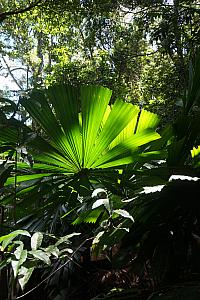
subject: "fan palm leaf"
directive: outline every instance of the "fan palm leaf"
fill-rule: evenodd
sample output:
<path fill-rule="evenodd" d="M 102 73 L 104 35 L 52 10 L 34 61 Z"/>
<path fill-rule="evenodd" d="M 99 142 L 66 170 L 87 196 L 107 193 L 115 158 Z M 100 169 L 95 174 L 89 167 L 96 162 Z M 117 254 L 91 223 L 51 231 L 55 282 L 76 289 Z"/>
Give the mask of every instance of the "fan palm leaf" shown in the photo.
<path fill-rule="evenodd" d="M 45 199 L 45 204 L 41 201 L 44 207 L 52 212 L 60 199 L 61 202 L 66 202 L 66 195 L 70 197 L 73 192 L 73 187 L 82 186 L 89 188 L 87 185 L 90 179 L 94 182 L 94 177 L 97 183 L 99 178 L 102 178 L 102 183 L 106 177 L 117 182 L 116 177 L 118 173 L 116 170 L 128 164 L 134 163 L 145 156 L 145 161 L 152 158 L 152 153 L 144 152 L 140 150 L 140 146 L 148 145 L 149 142 L 159 139 L 160 135 L 154 130 L 159 122 L 159 116 L 143 110 L 138 123 L 138 114 L 140 110 L 138 106 L 118 100 L 111 107 L 109 104 L 111 93 L 109 89 L 101 87 L 91 86 L 86 86 L 79 89 L 63 85 L 57 85 L 44 90 L 34 91 L 29 98 L 25 98 L 21 100 L 21 104 L 43 131 L 42 135 L 34 134 L 30 128 L 25 128 L 30 137 L 26 143 L 30 152 L 33 156 L 35 162 L 32 167 L 18 161 L 17 168 L 21 175 L 17 177 L 17 182 L 12 178 L 8 179 L 6 185 L 17 183 L 17 196 L 21 199 L 24 197 L 28 202 L 29 193 L 33 192 L 38 198 Z M 5 129 L 5 135 L 1 131 L 0 140 L 4 141 L 10 137 L 16 140 L 17 134 L 12 129 Z M 20 217 L 23 210 L 21 200 L 20 204 Z M 9 203 L 9 195 L 3 200 Z M 137 122 L 137 133 L 133 133 Z M 104 176 L 105 172 L 108 172 L 108 177 Z M 67 192 L 63 186 L 67 186 Z M 74 207 L 68 207 L 70 210 Z M 27 212 L 27 206 L 25 210 Z"/>
<path fill-rule="evenodd" d="M 39 161 L 56 165 L 64 169 L 70 173 L 77 173 L 84 169 L 103 168 L 104 163 L 108 167 L 113 167 L 126 164 L 125 158 L 131 156 L 135 157 L 134 153 L 137 153 L 138 147 L 161 137 L 153 130 L 157 125 L 159 121 L 159 117 L 152 113 L 144 111 L 141 116 L 138 127 L 140 129 L 134 136 L 133 132 L 139 109 L 137 106 L 117 100 L 113 106 L 108 107 L 111 95 L 111 91 L 102 87 L 87 86 L 80 89 L 80 93 L 74 88 L 63 85 L 50 87 L 47 91 L 38 91 L 33 93 L 29 99 L 22 100 L 22 104 L 34 120 L 41 125 L 48 137 L 48 141 L 41 137 L 37 137 L 29 143 L 33 150 L 40 150 L 40 153 L 35 156 Z M 107 164 L 112 160 L 112 164 Z"/>

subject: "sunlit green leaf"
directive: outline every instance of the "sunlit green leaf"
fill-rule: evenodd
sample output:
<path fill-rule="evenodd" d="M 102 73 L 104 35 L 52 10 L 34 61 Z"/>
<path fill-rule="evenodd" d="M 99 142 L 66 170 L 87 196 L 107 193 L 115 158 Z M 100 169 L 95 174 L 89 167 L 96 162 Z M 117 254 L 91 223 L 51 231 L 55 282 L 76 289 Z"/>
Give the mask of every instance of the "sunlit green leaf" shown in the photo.
<path fill-rule="evenodd" d="M 3 236 L 0 237 L 0 244 L 2 241 L 2 246 L 4 250 L 13 240 L 14 239 L 19 235 L 24 235 L 30 237 L 30 235 L 28 231 L 24 230 L 18 230 L 14 231 L 7 235 Z"/>
<path fill-rule="evenodd" d="M 35 232 L 31 238 L 31 246 L 32 250 L 36 250 L 41 246 L 43 238 L 43 234 L 40 232 L 36 232 L 36 234 Z"/>
<path fill-rule="evenodd" d="M 41 250 L 34 250 L 27 252 L 30 254 L 37 259 L 38 259 L 44 262 L 45 264 L 50 265 L 51 263 L 51 262 L 48 255 L 43 251 Z"/>
<path fill-rule="evenodd" d="M 24 290 L 25 285 L 26 285 L 30 278 L 34 270 L 34 267 L 28 268 L 27 268 L 23 266 L 21 266 L 19 270 L 18 277 L 19 275 L 19 279 L 18 279 L 21 289 Z"/>
<path fill-rule="evenodd" d="M 112 213 L 115 213 L 122 216 L 122 217 L 127 218 L 133 221 L 131 222 L 135 222 L 134 221 L 133 217 L 129 214 L 130 213 L 125 210 L 121 209 L 117 209 L 112 211 L 114 212 Z"/>

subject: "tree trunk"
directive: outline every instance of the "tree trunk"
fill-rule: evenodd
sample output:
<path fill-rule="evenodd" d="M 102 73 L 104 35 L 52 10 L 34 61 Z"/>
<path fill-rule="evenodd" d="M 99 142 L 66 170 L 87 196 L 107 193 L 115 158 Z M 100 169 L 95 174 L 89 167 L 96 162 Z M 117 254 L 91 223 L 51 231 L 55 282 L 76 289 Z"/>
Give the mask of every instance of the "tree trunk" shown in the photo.
<path fill-rule="evenodd" d="M 0 271 L 0 300 L 6 300 L 8 295 L 7 277 L 7 269 L 6 267 L 1 270 Z M 2 206 L 0 206 L 0 236 L 2 233 L 2 229 L 4 218 L 4 207 Z M 0 253 L 0 264 L 4 259 L 4 254 L 1 250 Z"/>
<path fill-rule="evenodd" d="M 183 54 L 183 49 L 181 39 L 181 28 L 179 22 L 180 17 L 179 14 L 179 0 L 174 0 L 174 12 L 173 21 L 175 40 L 175 45 L 177 53 L 177 58 L 176 67 L 181 81 L 181 85 L 183 86 L 185 85 L 186 77 L 185 70 L 185 66 Z"/>

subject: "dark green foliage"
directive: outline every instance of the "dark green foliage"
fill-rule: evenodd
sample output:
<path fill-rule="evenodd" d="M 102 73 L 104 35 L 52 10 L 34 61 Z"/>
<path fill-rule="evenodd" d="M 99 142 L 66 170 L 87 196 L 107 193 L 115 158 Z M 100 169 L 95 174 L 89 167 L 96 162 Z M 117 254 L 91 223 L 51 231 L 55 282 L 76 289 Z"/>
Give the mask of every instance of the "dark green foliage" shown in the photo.
<path fill-rule="evenodd" d="M 23 110 L 20 122 L 15 112 L 22 108 L 3 98 L 0 108 L 0 123 L 1 156 L 4 161 L 0 167 L 0 186 L 2 194 L 0 200 L 5 210 L 4 230 L 10 231 L 6 226 L 15 225 L 34 231 L 43 231 L 59 234 L 65 234 L 80 228 L 83 237 L 93 237 L 93 242 L 86 246 L 87 251 L 92 243 L 93 255 L 104 254 L 110 259 L 109 276 L 104 273 L 103 277 L 114 281 L 110 287 L 117 287 L 132 286 L 133 280 L 117 283 L 117 272 L 126 265 L 127 274 L 137 276 L 137 281 L 155 288 L 164 283 L 168 283 L 192 272 L 200 272 L 198 253 L 200 212 L 198 197 L 200 191 L 199 182 L 199 101 L 200 97 L 199 84 L 200 55 L 196 59 L 187 76 L 188 56 L 195 53 L 199 44 L 198 27 L 199 10 L 195 1 L 174 1 L 173 6 L 161 1 L 99 1 L 46 1 L 47 7 L 33 9 L 31 14 L 21 15 L 20 20 L 13 16 L 3 24 L 4 37 L 0 45 L 3 54 L 9 53 L 10 58 L 20 58 L 27 66 L 28 81 L 25 88 L 51 85 L 50 89 L 40 89 L 21 99 L 20 103 L 34 120 L 33 127 L 24 125 L 26 114 Z M 142 106 L 147 106 L 164 117 L 166 122 L 170 122 L 167 127 L 161 124 L 161 137 L 151 128 L 156 128 L 159 118 L 144 110 Z M 108 295 L 106 299 L 139 297 L 131 290 Z M 80 84 L 91 84 L 91 82 L 113 88 L 113 97 L 108 89 L 89 87 L 79 89 Z M 160 298 L 181 297 L 183 291 L 169 291 Z M 127 102 L 140 102 L 140 107 L 135 107 L 120 100 L 114 101 L 117 96 L 123 96 Z M 182 178 L 171 181 L 171 175 L 189 175 L 189 180 Z M 8 40 L 12 40 L 16 51 L 8 51 L 9 47 Z M 105 193 L 97 196 L 92 195 L 96 189 L 103 189 Z M 56 297 L 53 278 L 50 298 Z M 69 289 L 62 285 L 62 296 L 68 294 Z M 109 286 L 104 285 L 105 293 L 109 292 Z M 189 298 L 190 289 L 184 292 Z M 114 256 L 111 250 L 118 248 Z M 68 88 L 63 82 L 74 86 Z M 86 264 L 91 260 L 88 254 Z M 149 298 L 156 299 L 157 295 L 153 295 Z M 109 108 L 108 103 L 116 103 Z M 148 41 L 154 45 L 150 48 Z M 175 107 L 176 101 L 180 108 Z"/>

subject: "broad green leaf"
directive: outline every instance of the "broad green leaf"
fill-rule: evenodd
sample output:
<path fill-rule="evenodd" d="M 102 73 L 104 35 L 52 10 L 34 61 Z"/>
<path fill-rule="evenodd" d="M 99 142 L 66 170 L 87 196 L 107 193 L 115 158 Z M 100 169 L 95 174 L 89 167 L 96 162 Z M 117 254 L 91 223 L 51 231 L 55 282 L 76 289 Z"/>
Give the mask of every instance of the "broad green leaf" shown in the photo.
<path fill-rule="evenodd" d="M 51 263 L 51 262 L 48 255 L 44 251 L 40 250 L 31 250 L 33 251 L 29 251 L 28 254 L 30 254 L 37 259 L 38 259 L 44 262 L 45 264 L 50 265 Z"/>
<path fill-rule="evenodd" d="M 70 145 L 68 137 L 65 133 L 64 130 L 60 125 L 47 101 L 48 97 L 47 98 L 48 94 L 52 94 L 52 91 L 59 93 L 57 88 L 55 85 L 54 89 L 50 88 L 46 95 L 44 91 L 36 91 L 32 93 L 30 99 L 22 101 L 22 104 L 36 121 L 40 124 L 49 136 L 51 136 L 54 145 L 59 151 L 67 160 L 69 165 L 74 169 L 80 169 L 80 166 L 76 156 L 73 150 L 72 139 Z M 65 104 L 65 112 L 68 108 L 66 102 Z M 73 98 L 74 102 L 77 106 L 77 101 Z M 59 97 L 57 97 L 57 101 L 60 101 Z M 55 99 L 52 96 L 50 100 Z M 60 91 L 62 88 L 60 85 Z M 56 105 L 56 111 L 58 108 Z M 66 123 L 68 121 L 66 118 Z M 57 113 L 58 115 L 58 110 Z"/>
<path fill-rule="evenodd" d="M 53 174 L 51 173 L 42 173 L 44 174 L 39 174 L 29 175 L 29 174 L 27 175 L 17 176 L 17 183 L 24 182 L 22 181 L 27 181 L 31 180 L 38 179 L 45 177 L 51 176 Z M 9 177 L 11 178 L 8 178 L 5 185 L 7 185 L 14 184 L 15 180 L 15 178 L 13 177 Z"/>
<path fill-rule="evenodd" d="M 93 150 L 95 142 L 97 138 L 97 134 L 99 133 L 99 130 L 111 96 L 111 91 L 108 89 L 90 86 L 91 87 L 85 88 L 86 87 L 81 88 L 82 114 L 82 125 L 83 147 L 83 167 L 87 168 L 90 164 L 89 162 L 91 158 L 91 153 Z"/>
<path fill-rule="evenodd" d="M 17 260 L 19 260 L 21 256 L 22 250 L 23 252 L 24 244 L 24 243 L 20 241 L 18 241 L 15 243 L 19 244 L 19 245 L 14 252 L 14 254 Z"/>
<path fill-rule="evenodd" d="M 20 268 L 20 265 L 18 260 L 12 260 L 11 262 L 12 270 L 13 268 L 14 278 L 16 278 L 17 277 L 19 268 Z"/>
<path fill-rule="evenodd" d="M 91 167 L 101 155 L 103 151 L 104 151 L 108 148 L 111 143 L 128 124 L 132 119 L 133 118 L 135 113 L 135 109 L 133 105 L 131 104 L 125 103 L 121 100 L 117 100 L 113 106 L 109 115 L 102 130 L 99 135 L 95 145 L 92 150 L 90 154 L 90 160 L 88 161 L 88 165 L 85 167 Z"/>
<path fill-rule="evenodd" d="M 23 292 L 25 286 L 29 280 L 35 268 L 34 267 L 28 268 L 27 268 L 23 266 L 21 266 L 18 273 L 19 279 L 18 279 L 20 286 Z"/>
<path fill-rule="evenodd" d="M 160 121 L 160 117 L 157 115 L 151 112 L 147 111 L 143 109 L 142 109 L 138 124 L 136 133 L 138 133 L 148 128 L 156 128 L 156 127 Z"/>
<path fill-rule="evenodd" d="M 14 253 L 15 256 L 17 260 L 12 260 L 11 263 L 13 270 L 15 279 L 17 277 L 20 266 L 26 261 L 27 257 L 27 250 L 24 250 L 23 248 L 23 244 L 19 245 L 21 246 L 18 246 Z"/>
<path fill-rule="evenodd" d="M 127 218 L 132 220 L 133 223 L 134 221 L 134 220 L 132 216 L 125 210 L 121 209 L 120 209 L 113 210 L 113 213 L 115 213 L 122 216 L 122 217 Z"/>
<path fill-rule="evenodd" d="M 93 241 L 92 243 L 93 245 L 98 244 L 100 240 L 104 233 L 104 231 L 100 231 L 96 236 Z"/>
<path fill-rule="evenodd" d="M 13 240 L 14 239 L 19 235 L 24 235 L 30 237 L 30 235 L 28 231 L 24 230 L 17 230 L 15 231 L 14 231 L 7 235 L 3 236 L 0 237 L 0 243 L 2 243 L 2 248 L 5 249 Z"/>
<path fill-rule="evenodd" d="M 65 137 L 61 128 L 58 123 L 54 114 L 49 104 L 46 96 L 44 91 L 39 91 L 37 90 L 32 93 L 30 98 L 28 99 L 22 99 L 21 103 L 27 110 L 30 113 L 32 117 L 36 119 L 46 132 L 48 134 L 52 137 L 55 144 L 55 145 L 59 146 L 61 151 L 66 152 L 65 141 Z"/>
<path fill-rule="evenodd" d="M 47 141 L 42 138 L 42 137 L 37 136 L 29 142 L 27 143 L 31 148 L 31 152 L 36 159 L 37 157 L 37 161 L 40 161 L 40 157 L 41 153 L 43 158 L 41 161 L 43 162 L 47 162 L 53 165 L 65 168 L 65 169 L 68 168 L 72 170 L 77 171 L 77 167 L 73 165 L 73 163 L 69 161 L 67 157 L 62 153 L 62 150 L 51 141 Z M 37 154 L 39 150 L 40 154 Z"/>
<path fill-rule="evenodd" d="M 116 161 L 118 166 L 119 165 L 119 161 L 121 158 L 121 165 L 126 164 L 127 162 L 126 158 L 129 157 L 133 156 L 134 158 L 134 155 L 137 151 L 139 146 L 143 145 L 149 142 L 160 138 L 160 136 L 158 133 L 154 132 L 150 129 L 147 129 L 126 139 L 120 143 L 103 155 L 98 159 L 96 161 L 92 166 L 93 168 L 96 167 L 105 166 L 106 163 L 112 163 L 113 167 L 114 166 Z"/>
<path fill-rule="evenodd" d="M 48 256 L 53 255 L 58 258 L 60 252 L 58 248 L 58 247 L 55 246 L 55 245 L 51 245 L 47 247 L 48 248 L 42 249 L 45 251 Z"/>
<path fill-rule="evenodd" d="M 106 195 L 107 197 L 107 191 L 106 190 L 101 188 L 99 188 L 95 189 L 92 193 L 92 198 L 98 197 L 99 198 L 105 198 Z"/>
<path fill-rule="evenodd" d="M 36 250 L 41 246 L 43 238 L 43 234 L 40 232 L 36 232 L 36 234 L 35 232 L 31 238 L 31 246 L 32 250 Z"/>
<path fill-rule="evenodd" d="M 36 171 L 40 170 L 51 171 L 56 173 L 57 172 L 66 172 L 66 168 L 62 167 L 59 167 L 55 165 L 50 165 L 38 163 L 34 163 L 33 165 L 34 166 L 30 168 L 30 166 L 26 163 L 24 163 L 18 162 L 18 170 L 20 169 L 25 170 L 23 169 L 28 170 L 30 170 L 28 169 Z"/>
<path fill-rule="evenodd" d="M 92 209 L 94 209 L 102 205 L 106 208 L 109 213 L 111 212 L 111 210 L 109 200 L 110 199 L 106 198 L 104 199 L 99 199 L 94 202 L 92 206 Z"/>
<path fill-rule="evenodd" d="M 140 110 L 138 106 L 134 105 L 133 107 L 134 111 L 134 113 L 131 120 L 128 124 L 118 135 L 113 141 L 114 142 L 111 142 L 109 147 L 110 149 L 117 145 L 128 138 L 132 136 L 134 133 L 135 128 L 138 116 L 138 114 Z"/>
<path fill-rule="evenodd" d="M 77 167 L 80 168 L 82 161 L 82 155 L 81 134 L 79 122 L 79 118 L 78 91 L 72 87 L 68 87 L 64 85 L 59 85 L 57 86 L 51 87 L 47 90 L 47 94 L 55 110 L 56 116 L 60 123 L 65 134 L 68 143 L 68 151 L 70 151 L 70 155 L 73 161 L 77 163 Z"/>
<path fill-rule="evenodd" d="M 63 257 L 68 256 L 68 255 L 73 253 L 73 250 L 70 248 L 66 248 L 62 249 L 59 253 L 59 257 Z"/>

